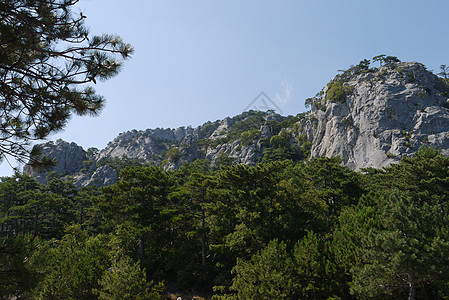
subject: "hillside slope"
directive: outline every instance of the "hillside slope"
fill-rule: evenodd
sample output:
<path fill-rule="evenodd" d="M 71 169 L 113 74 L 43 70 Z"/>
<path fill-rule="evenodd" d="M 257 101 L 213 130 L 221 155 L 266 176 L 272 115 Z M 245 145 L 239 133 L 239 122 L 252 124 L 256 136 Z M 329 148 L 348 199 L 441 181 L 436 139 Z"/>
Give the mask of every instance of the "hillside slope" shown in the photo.
<path fill-rule="evenodd" d="M 57 166 L 51 170 L 62 176 L 70 176 L 78 186 L 107 185 L 116 182 L 120 170 L 127 166 L 135 164 L 162 165 L 165 169 L 175 169 L 186 163 L 190 163 L 198 159 L 206 159 L 210 161 L 212 166 L 239 164 L 253 165 L 261 161 L 284 159 L 301 160 L 307 157 L 307 149 L 302 150 L 302 143 L 292 139 L 290 131 L 303 115 L 285 117 L 271 112 L 249 111 L 231 118 L 206 123 L 195 128 L 189 127 L 183 127 L 175 129 L 150 129 L 142 131 L 133 130 L 120 134 L 102 150 L 91 148 L 86 151 L 74 143 L 60 141 L 55 144 L 51 142 L 40 145 L 44 155 L 55 158 Z M 34 177 L 41 183 L 45 183 L 48 171 L 34 169 L 25 165 L 24 172 Z M 69 168 L 65 166 L 75 166 Z"/>
<path fill-rule="evenodd" d="M 371 68 L 363 62 L 332 79 L 316 97 L 305 100 L 312 109 L 307 113 L 286 117 L 270 112 L 250 111 L 234 117 L 207 123 L 195 128 L 185 127 L 174 129 L 150 129 L 143 131 L 134 130 L 122 133 L 101 150 L 91 148 L 86 151 L 74 143 L 60 142 L 56 144 L 48 143 L 41 145 L 44 153 L 56 159 L 59 164 L 53 169 L 58 175 L 71 177 L 78 186 L 107 185 L 117 182 L 119 171 L 125 166 L 140 163 L 162 166 L 167 169 L 174 169 L 198 159 L 208 159 L 212 166 L 232 164 L 244 164 L 253 165 L 259 162 L 283 159 L 301 160 L 318 156 L 341 156 L 344 165 L 356 170 L 368 167 L 381 168 L 398 161 L 404 156 L 411 155 L 425 144 L 441 149 L 444 154 L 449 155 L 449 87 L 447 82 L 427 70 L 422 64 L 414 62 L 390 62 L 378 68 Z M 48 172 L 35 170 L 27 165 L 23 170 L 43 183 Z"/>

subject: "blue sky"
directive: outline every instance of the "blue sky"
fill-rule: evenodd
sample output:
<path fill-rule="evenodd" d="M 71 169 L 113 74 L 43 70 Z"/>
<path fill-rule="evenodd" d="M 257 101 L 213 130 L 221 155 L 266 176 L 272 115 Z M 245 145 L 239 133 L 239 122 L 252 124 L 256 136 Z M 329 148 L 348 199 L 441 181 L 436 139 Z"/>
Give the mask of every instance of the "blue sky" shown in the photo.
<path fill-rule="evenodd" d="M 207 121 L 213 121 L 241 113 L 260 92 L 265 92 L 281 109 L 284 115 L 304 112 L 304 99 L 313 96 L 342 69 L 379 54 L 395 55 L 403 61 L 419 61 L 437 73 L 441 64 L 449 64 L 449 26 L 448 22 L 449 1 L 381 0 L 376 1 L 344 0 L 238 0 L 159 0 L 80 0 L 76 7 L 87 16 L 86 23 L 93 34 L 110 33 L 117 34 L 135 47 L 135 53 L 118 76 L 95 86 L 97 92 L 106 97 L 106 107 L 98 117 L 73 117 L 64 131 L 51 135 L 50 140 L 62 139 L 75 142 L 87 149 L 91 147 L 103 148 L 121 132 L 134 129 L 142 130 L 155 127 L 174 128 L 181 126 L 197 126 Z M 9 175 L 12 171 L 3 164 L 0 168 L 0 175 Z"/>

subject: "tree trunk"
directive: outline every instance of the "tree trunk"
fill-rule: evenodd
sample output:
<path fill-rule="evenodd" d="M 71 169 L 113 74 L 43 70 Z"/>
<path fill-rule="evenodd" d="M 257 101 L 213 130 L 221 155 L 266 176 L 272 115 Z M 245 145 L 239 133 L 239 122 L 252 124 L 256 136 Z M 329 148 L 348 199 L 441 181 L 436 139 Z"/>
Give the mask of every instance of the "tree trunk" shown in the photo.
<path fill-rule="evenodd" d="M 414 300 L 416 295 L 416 288 L 414 282 L 414 278 L 412 274 L 410 274 L 408 275 L 409 279 L 409 293 L 408 300 Z"/>

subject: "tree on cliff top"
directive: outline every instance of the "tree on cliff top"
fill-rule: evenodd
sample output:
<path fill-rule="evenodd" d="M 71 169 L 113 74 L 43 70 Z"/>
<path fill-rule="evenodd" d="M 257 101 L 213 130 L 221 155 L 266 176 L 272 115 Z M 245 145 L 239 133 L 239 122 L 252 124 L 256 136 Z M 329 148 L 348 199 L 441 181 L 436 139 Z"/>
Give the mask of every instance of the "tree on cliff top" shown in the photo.
<path fill-rule="evenodd" d="M 105 102 L 102 96 L 97 95 L 89 83 L 96 83 L 97 79 L 102 80 L 110 78 L 119 72 L 123 59 L 129 58 L 133 51 L 132 46 L 123 42 L 120 37 L 110 35 L 90 36 L 84 24 L 85 16 L 81 13 L 73 13 L 73 7 L 80 0 L 9 0 L 0 2 L 0 155 L 2 160 L 7 153 L 23 163 L 29 157 L 31 141 L 45 138 L 51 133 L 63 129 L 72 113 L 80 115 L 97 115 Z"/>

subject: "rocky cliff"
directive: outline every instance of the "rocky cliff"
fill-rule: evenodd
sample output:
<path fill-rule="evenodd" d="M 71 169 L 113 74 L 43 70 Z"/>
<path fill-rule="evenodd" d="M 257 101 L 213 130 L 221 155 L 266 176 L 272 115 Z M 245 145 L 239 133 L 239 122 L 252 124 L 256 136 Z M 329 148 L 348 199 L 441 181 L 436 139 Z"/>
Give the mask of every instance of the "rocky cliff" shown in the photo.
<path fill-rule="evenodd" d="M 426 69 L 422 64 L 413 62 L 407 63 L 398 62 L 375 68 L 361 70 L 354 67 L 333 79 L 311 103 L 312 109 L 303 123 L 303 129 L 312 144 L 311 156 L 340 156 L 348 167 L 358 170 L 367 167 L 381 168 L 401 159 L 405 155 L 411 155 L 423 145 L 429 145 L 441 149 L 444 154 L 449 155 L 449 131 L 448 88 L 443 79 L 438 77 Z"/>
<path fill-rule="evenodd" d="M 284 117 L 271 112 L 262 112 L 250 111 L 234 117 L 207 123 L 195 128 L 189 127 L 183 127 L 175 129 L 150 129 L 143 131 L 132 130 L 120 134 L 102 150 L 91 148 L 86 151 L 75 144 L 62 141 L 55 143 L 51 142 L 41 145 L 44 155 L 55 158 L 58 163 L 56 167 L 51 169 L 61 176 L 72 179 L 79 186 L 100 186 L 112 184 L 117 181 L 119 172 L 124 167 L 137 164 L 160 165 L 167 169 L 175 169 L 186 163 L 190 163 L 198 159 L 208 159 L 212 165 L 229 164 L 233 163 L 253 165 L 262 160 L 267 149 L 271 149 L 270 140 L 273 135 L 278 135 L 282 129 L 285 134 L 288 127 L 296 122 L 301 118 L 292 116 Z M 47 171 L 41 171 L 35 170 L 29 166 L 25 166 L 24 172 L 34 176 L 40 183 L 45 183 Z M 291 153 L 289 158 L 302 157 L 296 153 Z"/>
<path fill-rule="evenodd" d="M 44 154 L 55 158 L 59 163 L 53 170 L 59 174 L 73 179 L 78 186 L 108 185 L 117 181 L 120 168 L 137 163 L 160 165 L 167 169 L 179 168 L 183 163 L 190 163 L 197 159 L 208 159 L 212 165 L 229 164 L 255 164 L 259 162 L 280 159 L 300 160 L 318 156 L 341 156 L 344 164 L 355 170 L 368 167 L 380 168 L 398 161 L 405 155 L 411 155 L 424 145 L 440 148 L 444 154 L 449 155 L 449 82 L 428 71 L 421 63 L 390 61 L 377 68 L 371 67 L 367 61 L 362 61 L 359 65 L 350 68 L 330 81 L 317 96 L 305 101 L 312 109 L 307 113 L 284 117 L 271 112 L 250 111 L 234 117 L 207 123 L 195 128 L 185 127 L 174 129 L 150 129 L 143 131 L 132 130 L 119 135 L 102 150 L 92 149 L 85 150 L 73 143 L 62 142 L 54 144 L 50 143 L 42 145 Z M 24 171 L 34 176 L 41 182 L 45 182 L 45 172 L 38 172 L 27 166 Z"/>
<path fill-rule="evenodd" d="M 40 145 L 42 152 L 47 156 L 53 158 L 58 164 L 50 170 L 62 176 L 68 175 L 72 175 L 78 173 L 83 167 L 83 162 L 88 159 L 86 151 L 75 143 L 70 143 L 62 141 L 56 144 L 52 143 L 47 143 Z M 24 168 L 24 172 L 34 177 L 38 181 L 42 183 L 47 183 L 47 174 L 48 170 L 34 169 L 27 165 Z"/>

